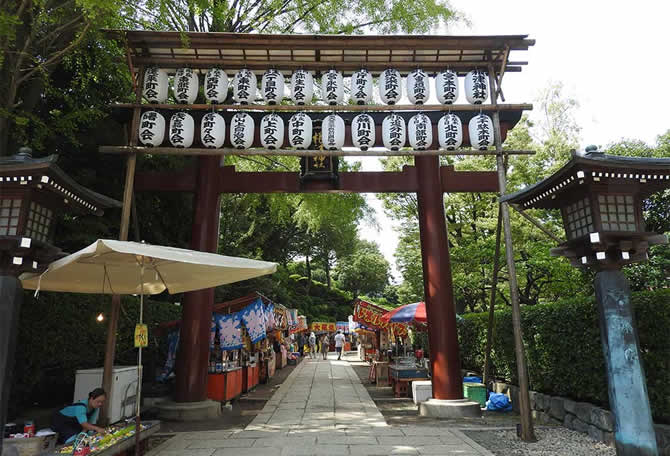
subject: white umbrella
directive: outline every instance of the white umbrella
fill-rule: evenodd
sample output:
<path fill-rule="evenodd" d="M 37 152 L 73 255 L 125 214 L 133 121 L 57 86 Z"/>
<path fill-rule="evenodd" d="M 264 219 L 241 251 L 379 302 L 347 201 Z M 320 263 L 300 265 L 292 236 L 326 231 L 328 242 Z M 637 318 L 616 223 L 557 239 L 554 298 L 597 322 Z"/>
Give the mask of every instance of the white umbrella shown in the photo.
<path fill-rule="evenodd" d="M 25 274 L 20 277 L 24 288 L 47 291 L 116 294 L 158 294 L 167 289 L 170 294 L 208 288 L 270 274 L 276 271 L 276 263 L 220 255 L 190 250 L 125 241 L 111 240 L 99 240 L 89 246 L 50 264 L 43 274 Z M 142 265 L 145 271 L 144 278 L 140 280 Z"/>
<path fill-rule="evenodd" d="M 115 294 L 140 294 L 140 309 L 139 324 L 143 319 L 143 294 L 159 294 L 167 289 L 170 294 L 209 288 L 269 274 L 276 271 L 276 263 L 227 256 L 190 250 L 117 240 L 99 240 L 89 246 L 50 264 L 43 274 L 23 274 L 20 278 L 25 289 L 66 292 Z M 139 444 L 140 424 L 140 399 L 142 375 L 142 347 L 138 353 L 138 379 L 136 419 L 136 448 Z"/>

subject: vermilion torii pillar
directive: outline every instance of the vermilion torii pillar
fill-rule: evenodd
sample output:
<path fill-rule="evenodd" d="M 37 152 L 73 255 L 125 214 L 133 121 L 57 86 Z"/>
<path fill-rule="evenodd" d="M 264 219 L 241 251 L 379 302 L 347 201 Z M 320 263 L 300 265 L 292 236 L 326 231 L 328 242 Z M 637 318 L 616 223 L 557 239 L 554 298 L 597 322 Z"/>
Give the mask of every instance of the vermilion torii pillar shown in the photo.
<path fill-rule="evenodd" d="M 297 172 L 236 172 L 233 166 L 219 167 L 219 156 L 199 157 L 196 167 L 175 172 L 137 173 L 136 180 L 136 191 L 182 191 L 194 193 L 194 209 L 192 249 L 215 252 L 218 240 L 219 204 L 221 193 L 256 193 L 363 192 L 382 193 L 405 192 L 418 194 L 425 291 L 430 328 L 430 348 L 433 371 L 433 396 L 437 399 L 453 400 L 462 398 L 459 351 L 456 326 L 443 199 L 443 192 L 494 192 L 498 190 L 496 172 L 454 171 L 453 166 L 439 166 L 439 158 L 435 156 L 416 156 L 416 166 L 405 166 L 401 172 L 339 172 L 339 184 L 324 181 L 301 182 Z M 182 318 L 182 329 L 177 364 L 176 402 L 196 402 L 206 400 L 207 366 L 213 290 L 186 293 Z"/>

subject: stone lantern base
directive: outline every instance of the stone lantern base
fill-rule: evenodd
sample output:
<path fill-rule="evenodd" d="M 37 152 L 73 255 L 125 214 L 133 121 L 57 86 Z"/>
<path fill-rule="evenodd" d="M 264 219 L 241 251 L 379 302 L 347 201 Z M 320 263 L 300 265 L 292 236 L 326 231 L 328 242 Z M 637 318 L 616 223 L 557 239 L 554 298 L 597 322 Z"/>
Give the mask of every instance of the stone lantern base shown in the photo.
<path fill-rule="evenodd" d="M 419 412 L 420 416 L 424 416 L 431 417 L 448 419 L 470 417 L 476 418 L 481 416 L 481 406 L 478 402 L 474 402 L 467 399 L 447 400 L 441 400 L 432 398 L 419 404 Z"/>

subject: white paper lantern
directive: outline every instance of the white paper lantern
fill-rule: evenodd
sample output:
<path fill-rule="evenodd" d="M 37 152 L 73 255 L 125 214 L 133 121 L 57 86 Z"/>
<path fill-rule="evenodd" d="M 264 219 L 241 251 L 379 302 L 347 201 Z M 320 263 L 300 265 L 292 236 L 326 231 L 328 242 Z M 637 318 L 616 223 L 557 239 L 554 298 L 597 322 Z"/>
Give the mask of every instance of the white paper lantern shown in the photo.
<path fill-rule="evenodd" d="M 193 117 L 185 112 L 178 112 L 173 114 L 170 120 L 169 131 L 169 140 L 174 147 L 181 148 L 188 148 L 193 144 L 195 125 Z"/>
<path fill-rule="evenodd" d="M 313 86 L 313 78 L 310 72 L 300 69 L 293 73 L 291 80 L 291 97 L 294 103 L 298 105 L 303 105 L 310 104 L 313 96 L 314 87 Z"/>
<path fill-rule="evenodd" d="M 260 138 L 262 146 L 269 149 L 279 149 L 283 147 L 284 131 L 284 123 L 282 118 L 278 114 L 273 113 L 266 115 L 262 118 L 260 128 Z"/>
<path fill-rule="evenodd" d="M 393 151 L 396 151 L 405 146 L 406 140 L 406 125 L 404 120 L 400 115 L 392 114 L 384 118 L 382 125 L 382 136 L 384 147 Z"/>
<path fill-rule="evenodd" d="M 299 112 L 290 117 L 288 128 L 289 128 L 288 135 L 290 145 L 298 149 L 306 149 L 311 145 L 312 137 L 312 121 L 310 117 L 303 112 Z"/>
<path fill-rule="evenodd" d="M 176 102 L 182 104 L 193 104 L 197 97 L 199 85 L 198 76 L 191 68 L 181 68 L 176 71 L 174 79 L 173 89 Z"/>
<path fill-rule="evenodd" d="M 206 98 L 209 103 L 218 104 L 224 103 L 227 97 L 228 89 L 228 77 L 224 70 L 217 68 L 208 69 L 205 79 L 204 93 Z"/>
<path fill-rule="evenodd" d="M 237 113 L 231 118 L 230 133 L 230 141 L 233 147 L 239 149 L 246 149 L 252 146 L 254 136 L 254 123 L 253 119 L 249 114 L 243 113 Z"/>
<path fill-rule="evenodd" d="M 438 73 L 435 79 L 436 91 L 438 101 L 443 104 L 452 104 L 457 100 L 459 93 L 458 77 L 455 71 L 449 70 L 445 70 L 439 73 Z"/>
<path fill-rule="evenodd" d="M 166 71 L 155 67 L 150 67 L 145 72 L 143 84 L 143 96 L 149 103 L 163 103 L 167 100 L 168 94 L 168 75 Z"/>
<path fill-rule="evenodd" d="M 379 89 L 382 102 L 389 105 L 393 105 L 397 103 L 402 96 L 402 77 L 398 70 L 392 69 L 386 69 L 381 74 L 379 80 Z"/>
<path fill-rule="evenodd" d="M 164 139 L 166 122 L 163 116 L 159 113 L 155 111 L 145 111 L 140 118 L 139 133 L 139 140 L 143 145 L 155 147 L 161 145 Z"/>
<path fill-rule="evenodd" d="M 469 123 L 469 129 L 470 143 L 473 148 L 481 150 L 485 150 L 490 146 L 494 145 L 494 137 L 493 124 L 491 119 L 488 115 L 480 114 L 472 118 Z"/>
<path fill-rule="evenodd" d="M 351 99 L 359 105 L 363 105 L 371 102 L 372 98 L 373 78 L 371 73 L 364 68 L 353 74 L 351 78 Z"/>
<path fill-rule="evenodd" d="M 343 103 L 344 95 L 344 87 L 342 74 L 335 70 L 330 70 L 322 76 L 322 100 L 330 105 L 339 105 Z"/>
<path fill-rule="evenodd" d="M 352 135 L 352 142 L 354 146 L 359 148 L 364 151 L 370 147 L 374 147 L 375 143 L 375 126 L 374 119 L 368 114 L 362 113 L 364 114 L 357 115 L 352 121 L 351 133 Z"/>
<path fill-rule="evenodd" d="M 322 139 L 324 148 L 328 150 L 339 150 L 344 146 L 345 132 L 345 126 L 344 121 L 338 114 L 332 114 L 323 119 L 322 126 Z"/>
<path fill-rule="evenodd" d="M 420 105 L 426 103 L 430 95 L 430 87 L 428 75 L 421 69 L 414 69 L 407 77 L 407 91 L 409 100 L 412 104 L 416 104 Z"/>
<path fill-rule="evenodd" d="M 463 134 L 462 125 L 459 117 L 450 113 L 443 116 L 438 123 L 438 138 L 441 149 L 453 150 L 457 149 L 461 146 Z"/>
<path fill-rule="evenodd" d="M 279 104 L 283 100 L 284 94 L 284 77 L 282 73 L 275 69 L 270 69 L 263 74 L 261 85 L 261 89 L 263 97 L 267 104 L 272 105 Z"/>
<path fill-rule="evenodd" d="M 472 104 L 482 104 L 488 97 L 489 87 L 488 74 L 486 71 L 478 70 L 468 72 L 465 78 L 465 92 L 467 101 Z"/>
<path fill-rule="evenodd" d="M 417 150 L 427 150 L 432 144 L 432 125 L 429 118 L 424 114 L 417 114 L 410 119 L 409 124 L 409 140 L 411 147 Z"/>
<path fill-rule="evenodd" d="M 257 83 L 257 79 L 254 73 L 247 69 L 241 69 L 235 76 L 233 82 L 233 100 L 238 103 L 243 104 L 248 104 L 254 101 L 256 97 Z"/>
<path fill-rule="evenodd" d="M 204 147 L 209 148 L 220 148 L 224 144 L 226 131 L 225 122 L 224 118 L 220 115 L 216 113 L 206 113 L 201 120 L 201 141 Z"/>

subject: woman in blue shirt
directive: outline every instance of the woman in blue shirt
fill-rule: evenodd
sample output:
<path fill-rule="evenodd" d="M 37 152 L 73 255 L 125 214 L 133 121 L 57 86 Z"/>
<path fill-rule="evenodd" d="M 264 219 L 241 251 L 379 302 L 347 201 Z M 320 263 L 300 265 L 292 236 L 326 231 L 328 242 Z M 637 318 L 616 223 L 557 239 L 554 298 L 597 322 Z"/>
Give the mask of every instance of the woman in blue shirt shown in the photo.
<path fill-rule="evenodd" d="M 104 403 L 106 398 L 106 392 L 101 388 L 97 388 L 89 393 L 88 401 L 85 399 L 63 408 L 55 413 L 52 420 L 52 429 L 59 434 L 59 443 L 71 443 L 81 431 L 92 431 L 104 434 L 106 430 L 96 425 L 100 409 Z"/>

